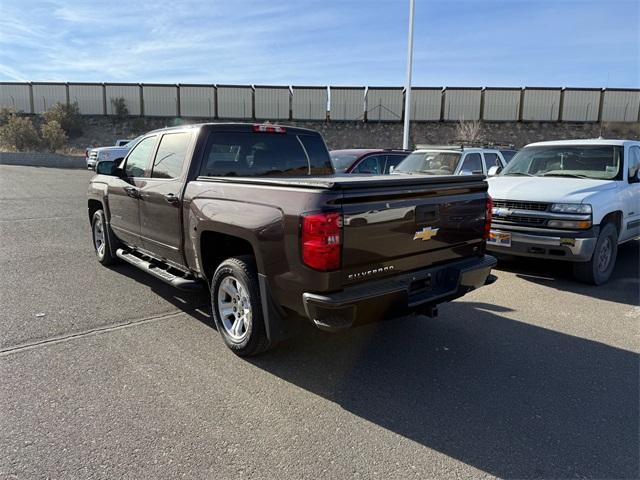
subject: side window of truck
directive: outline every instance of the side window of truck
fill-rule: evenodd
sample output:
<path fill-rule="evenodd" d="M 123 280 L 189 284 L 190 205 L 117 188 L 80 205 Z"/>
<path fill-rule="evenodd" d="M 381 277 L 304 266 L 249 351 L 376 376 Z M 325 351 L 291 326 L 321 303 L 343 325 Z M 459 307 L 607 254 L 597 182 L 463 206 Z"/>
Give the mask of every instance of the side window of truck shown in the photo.
<path fill-rule="evenodd" d="M 125 175 L 130 178 L 140 177 L 144 176 L 149 163 L 150 156 L 155 146 L 157 136 L 153 135 L 142 139 L 133 149 L 126 158 L 126 163 L 124 169 Z"/>
<path fill-rule="evenodd" d="M 474 173 L 483 171 L 482 162 L 480 153 L 468 153 L 465 157 L 462 165 L 460 170 L 460 174 L 465 175 L 469 175 Z"/>
<path fill-rule="evenodd" d="M 637 175 L 637 172 L 640 167 L 640 147 L 636 146 L 631 146 L 629 150 L 628 173 L 629 180 L 632 176 Z"/>
<path fill-rule="evenodd" d="M 176 133 L 167 133 L 162 136 L 154 161 L 151 177 L 169 179 L 180 177 L 183 167 L 191 137 L 191 132 L 180 132 Z"/>
<path fill-rule="evenodd" d="M 493 166 L 503 167 L 498 156 L 496 153 L 485 152 L 484 155 L 485 163 L 487 171 Z"/>

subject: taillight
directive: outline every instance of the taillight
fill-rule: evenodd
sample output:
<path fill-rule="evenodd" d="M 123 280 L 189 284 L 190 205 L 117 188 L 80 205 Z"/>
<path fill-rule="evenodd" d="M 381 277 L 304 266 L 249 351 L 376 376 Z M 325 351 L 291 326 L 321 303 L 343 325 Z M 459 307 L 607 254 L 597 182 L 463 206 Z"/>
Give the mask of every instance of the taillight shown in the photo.
<path fill-rule="evenodd" d="M 304 264 L 313 269 L 324 271 L 336 270 L 340 268 L 341 260 L 342 228 L 342 217 L 340 213 L 331 212 L 327 213 L 318 213 L 303 215 L 302 220 L 301 238 L 302 246 L 302 257 Z"/>
<path fill-rule="evenodd" d="M 491 228 L 492 216 L 493 202 L 492 198 L 488 194 L 486 201 L 485 224 L 484 233 L 483 237 L 486 241 L 489 237 Z"/>
<path fill-rule="evenodd" d="M 274 125 L 264 124 L 254 124 L 253 127 L 253 131 L 257 133 L 282 133 L 282 134 L 286 133 L 286 129 L 283 127 Z"/>

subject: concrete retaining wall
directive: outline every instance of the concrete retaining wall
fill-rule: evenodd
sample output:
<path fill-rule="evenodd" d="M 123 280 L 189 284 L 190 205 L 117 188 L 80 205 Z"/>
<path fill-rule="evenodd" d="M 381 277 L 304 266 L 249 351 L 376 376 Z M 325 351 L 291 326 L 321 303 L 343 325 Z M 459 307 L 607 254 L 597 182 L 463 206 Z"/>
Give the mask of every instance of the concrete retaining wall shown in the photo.
<path fill-rule="evenodd" d="M 601 133 L 604 138 L 617 138 L 636 139 L 640 138 L 640 123 L 613 123 L 605 122 L 602 126 L 589 122 L 579 123 L 561 122 L 481 122 L 481 136 L 484 141 L 513 144 L 520 147 L 532 142 L 546 140 L 597 138 Z M 363 147 L 372 148 L 398 148 L 402 146 L 403 125 L 398 122 L 378 122 L 346 121 L 339 122 L 315 121 L 280 121 L 281 125 L 292 125 L 321 131 L 330 149 Z M 139 120 L 141 124 L 136 126 L 131 119 L 115 125 L 106 117 L 90 117 L 85 120 L 83 136 L 71 140 L 71 145 L 79 150 L 89 146 L 112 145 L 117 138 L 132 138 L 143 132 L 178 124 L 173 118 L 145 118 Z M 456 141 L 456 122 L 411 122 L 411 144 L 444 144 Z M 183 119 L 181 123 L 197 123 L 206 119 Z"/>
<path fill-rule="evenodd" d="M 49 153 L 37 152 L 0 152 L 0 164 L 7 165 L 15 165 L 32 166 L 56 168 L 81 168 L 86 169 L 86 162 L 83 157 L 62 155 Z"/>

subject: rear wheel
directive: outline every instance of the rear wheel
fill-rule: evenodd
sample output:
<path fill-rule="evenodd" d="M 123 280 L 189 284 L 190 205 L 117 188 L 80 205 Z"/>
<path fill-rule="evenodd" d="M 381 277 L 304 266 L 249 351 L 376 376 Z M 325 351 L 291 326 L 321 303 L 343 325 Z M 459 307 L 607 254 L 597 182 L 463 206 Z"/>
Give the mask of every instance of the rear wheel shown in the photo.
<path fill-rule="evenodd" d="M 268 349 L 270 345 L 266 333 L 256 268 L 252 256 L 240 256 L 227 259 L 216 269 L 211 284 L 211 300 L 215 323 L 226 345 L 239 356 L 249 356 L 258 354 Z"/>
<path fill-rule="evenodd" d="M 573 270 L 575 278 L 583 282 L 595 285 L 600 285 L 608 281 L 614 269 L 617 255 L 618 241 L 618 232 L 616 226 L 612 223 L 607 223 L 601 229 L 592 258 L 587 262 L 582 262 L 574 264 Z"/>
<path fill-rule="evenodd" d="M 109 228 L 106 222 L 106 218 L 103 210 L 99 210 L 94 213 L 92 221 L 92 234 L 94 247 L 98 261 L 103 265 L 107 266 L 116 263 L 117 259 L 116 257 L 112 256 L 110 243 L 112 237 L 110 234 Z"/>

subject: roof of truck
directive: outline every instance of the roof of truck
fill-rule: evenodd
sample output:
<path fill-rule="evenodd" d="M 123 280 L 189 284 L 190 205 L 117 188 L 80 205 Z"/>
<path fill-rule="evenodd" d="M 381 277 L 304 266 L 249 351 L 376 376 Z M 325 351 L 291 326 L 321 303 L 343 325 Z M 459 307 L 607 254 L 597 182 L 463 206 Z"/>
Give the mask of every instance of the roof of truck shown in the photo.
<path fill-rule="evenodd" d="M 153 130 L 147 133 L 154 133 L 166 131 L 202 128 L 203 127 L 213 127 L 217 130 L 228 131 L 238 129 L 242 131 L 245 130 L 253 131 L 253 127 L 257 125 L 265 125 L 271 127 L 278 127 L 287 131 L 305 133 L 319 133 L 318 131 L 310 129 L 285 125 L 256 122 L 202 122 L 204 123 L 189 124 L 167 127 Z"/>
<path fill-rule="evenodd" d="M 565 140 L 547 141 L 531 143 L 525 146 L 527 147 L 538 146 L 574 146 L 597 145 L 604 145 L 623 146 L 627 143 L 639 143 L 635 140 L 595 138 L 597 139 L 585 139 Z"/>

